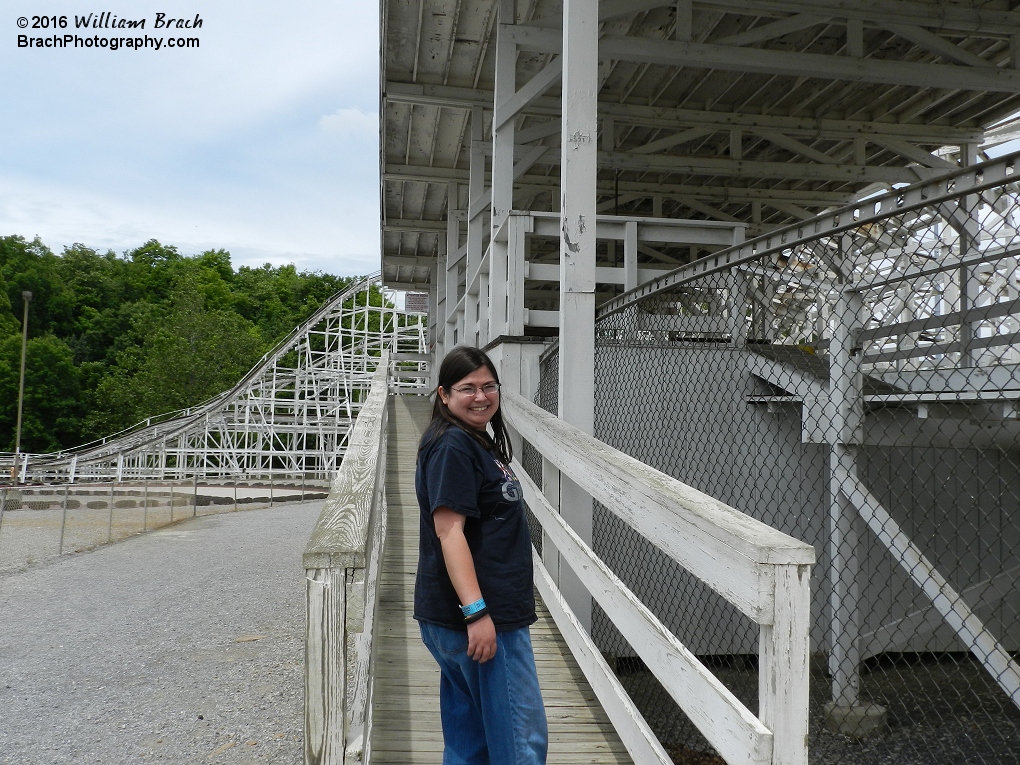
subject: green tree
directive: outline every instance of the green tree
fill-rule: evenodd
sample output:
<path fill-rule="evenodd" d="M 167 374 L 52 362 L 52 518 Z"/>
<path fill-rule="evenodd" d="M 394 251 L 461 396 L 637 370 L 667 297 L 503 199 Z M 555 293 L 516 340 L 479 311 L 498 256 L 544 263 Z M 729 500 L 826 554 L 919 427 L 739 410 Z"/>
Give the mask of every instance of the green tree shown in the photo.
<path fill-rule="evenodd" d="M 16 316 L 21 317 L 22 291 L 28 290 L 34 293 L 29 308 L 29 326 L 31 335 L 53 334 L 61 338 L 74 332 L 73 318 L 75 302 L 74 293 L 62 278 L 60 258 L 52 253 L 38 238 L 29 243 L 21 236 L 0 237 L 0 274 L 6 287 L 7 297 Z"/>
<path fill-rule="evenodd" d="M 29 366 L 23 447 L 33 450 L 73 446 L 83 440 L 108 435 L 154 415 L 195 404 L 232 386 L 264 353 L 352 280 L 327 274 L 298 272 L 294 265 L 232 268 L 230 252 L 216 248 L 191 257 L 154 239 L 120 256 L 77 243 L 56 256 L 42 241 L 15 236 L 0 237 L 0 403 L 0 449 L 13 442 L 21 329 L 22 290 L 33 291 L 29 317 Z M 373 292 L 372 302 L 378 304 L 382 296 Z"/>
<path fill-rule="evenodd" d="M 87 423 L 87 430 L 93 437 L 127 427 L 146 418 L 197 404 L 233 386 L 254 364 L 264 352 L 264 344 L 256 326 L 227 310 L 206 310 L 204 298 L 193 279 L 183 279 L 173 295 L 171 311 L 164 317 L 155 312 L 139 318 L 134 327 L 135 336 L 145 336 L 141 344 L 127 346 L 118 354 L 116 366 L 98 382 L 94 398 L 96 406 Z"/>
<path fill-rule="evenodd" d="M 23 451 L 34 452 L 52 451 L 81 442 L 81 424 L 83 409 L 80 372 L 73 362 L 73 353 L 66 343 L 51 334 L 29 339 L 26 351 L 26 372 L 21 447 Z M 9 336 L 0 342 L 0 448 L 10 451 L 15 447 L 18 393 L 21 353 L 21 338 L 19 334 Z"/>

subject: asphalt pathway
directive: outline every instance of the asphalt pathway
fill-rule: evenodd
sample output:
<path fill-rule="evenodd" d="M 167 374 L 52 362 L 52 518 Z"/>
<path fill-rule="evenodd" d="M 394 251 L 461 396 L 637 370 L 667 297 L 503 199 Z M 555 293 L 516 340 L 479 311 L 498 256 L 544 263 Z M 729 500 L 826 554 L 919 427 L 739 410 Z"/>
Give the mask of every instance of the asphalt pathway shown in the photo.
<path fill-rule="evenodd" d="M 201 517 L 101 548 L 0 577 L 0 764 L 5 765 L 184 763 L 297 765 L 302 761 L 304 582 L 301 554 L 322 506 L 322 500 L 268 509 Z"/>

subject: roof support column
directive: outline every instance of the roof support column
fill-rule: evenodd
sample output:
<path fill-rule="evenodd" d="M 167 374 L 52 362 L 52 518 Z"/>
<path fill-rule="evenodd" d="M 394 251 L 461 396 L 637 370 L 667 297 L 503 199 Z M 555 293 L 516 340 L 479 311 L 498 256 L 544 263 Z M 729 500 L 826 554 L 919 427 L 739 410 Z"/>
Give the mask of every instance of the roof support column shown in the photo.
<path fill-rule="evenodd" d="M 563 0 L 563 55 L 561 169 L 559 391 L 559 417 L 591 435 L 594 428 L 594 349 L 596 178 L 597 172 L 598 0 Z M 563 475 L 560 492 L 560 512 L 569 525 L 589 545 L 592 537 L 592 498 Z M 580 622 L 589 630 L 591 626 L 591 597 L 575 575 L 564 567 L 560 573 L 559 587 Z"/>
<path fill-rule="evenodd" d="M 455 208 L 459 205 L 459 184 L 452 183 L 449 187 L 448 196 L 446 256 L 439 269 L 439 278 L 443 280 L 445 285 L 443 292 L 445 298 L 444 307 L 441 313 L 441 331 L 443 342 L 442 352 L 435 355 L 436 369 L 446 353 L 456 345 L 455 333 L 457 322 L 458 290 L 457 265 L 460 259 L 460 225 L 463 215 L 462 211 Z"/>
<path fill-rule="evenodd" d="M 497 232 L 504 225 L 512 206 L 514 159 L 515 119 L 510 119 L 498 126 L 494 117 L 493 124 L 490 258 L 490 298 L 488 306 L 489 331 L 482 344 L 496 337 L 506 334 L 507 316 L 506 306 L 507 300 L 508 252 L 506 236 L 498 237 Z M 495 63 L 494 113 L 516 94 L 516 45 L 508 31 L 516 23 L 516 0 L 500 0 L 497 33 Z"/>
<path fill-rule="evenodd" d="M 845 285 L 835 304 L 832 318 L 834 322 L 830 346 L 829 414 L 830 468 L 830 512 L 829 517 L 830 589 L 829 598 L 831 613 L 828 660 L 831 679 L 832 701 L 825 706 L 827 725 L 845 735 L 860 736 L 884 723 L 885 709 L 877 705 L 863 704 L 860 695 L 860 677 L 862 616 L 860 582 L 863 552 L 860 517 L 849 496 L 852 489 L 846 477 L 858 474 L 856 445 L 860 445 L 864 418 L 862 390 L 861 359 L 858 336 L 863 324 L 864 305 L 860 293 Z M 844 243 L 841 254 L 847 250 Z"/>
<path fill-rule="evenodd" d="M 980 228 L 971 224 L 972 220 L 976 219 L 978 204 L 978 197 L 974 195 L 967 195 L 960 200 L 959 207 L 965 222 L 959 229 L 959 257 L 963 261 L 977 249 Z M 974 307 L 978 292 L 978 285 L 972 274 L 972 268 L 965 265 L 959 269 L 960 292 L 959 309 L 962 314 Z M 960 325 L 961 367 L 977 367 L 977 355 L 971 345 L 975 335 L 973 323 L 965 321 Z M 977 145 L 964 143 L 961 147 L 961 165 L 970 166 L 978 162 Z"/>
<path fill-rule="evenodd" d="M 472 280 L 481 263 L 483 255 L 484 209 L 476 209 L 475 201 L 484 194 L 485 152 L 483 144 L 483 111 L 481 107 L 474 107 L 471 116 L 471 146 L 469 158 L 469 207 L 467 227 L 467 252 L 463 320 L 459 339 L 460 343 L 471 345 L 476 343 L 478 304 L 483 297 L 478 292 L 472 290 Z"/>
<path fill-rule="evenodd" d="M 639 284 L 638 267 L 638 230 L 636 221 L 627 221 L 624 225 L 624 284 L 624 290 L 629 291 L 636 288 Z"/>
<path fill-rule="evenodd" d="M 460 244 L 460 224 L 464 217 L 464 210 L 452 210 L 448 213 L 447 222 L 447 255 L 443 275 L 446 280 L 446 310 L 443 315 L 447 325 L 444 330 L 443 351 L 444 356 L 451 351 L 459 339 L 457 332 L 457 325 L 458 317 L 463 315 L 463 311 L 456 308 L 461 303 L 458 289 L 460 281 L 457 277 L 457 269 L 460 262 L 467 255 L 461 253 Z M 436 362 L 443 361 L 438 356 Z"/>

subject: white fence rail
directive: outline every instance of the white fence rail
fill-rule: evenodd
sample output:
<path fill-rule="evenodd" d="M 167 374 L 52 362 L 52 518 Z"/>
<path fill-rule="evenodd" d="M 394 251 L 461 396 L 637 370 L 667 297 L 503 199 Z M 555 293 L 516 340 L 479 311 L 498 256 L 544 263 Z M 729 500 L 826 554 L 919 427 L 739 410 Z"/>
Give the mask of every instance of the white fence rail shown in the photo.
<path fill-rule="evenodd" d="M 347 446 L 347 450 L 303 557 L 306 576 L 305 717 L 305 765 L 337 765 L 368 761 L 372 714 L 371 691 L 371 648 L 376 619 L 378 574 L 385 533 L 385 470 L 388 379 L 390 365 L 387 352 L 383 354 L 373 379 L 371 391 L 359 415 Z"/>
<path fill-rule="evenodd" d="M 807 765 L 810 572 L 816 550 L 594 439 L 513 393 L 502 396 L 502 408 L 511 427 L 542 454 L 542 458 L 760 625 L 759 660 L 759 715 L 753 715 L 661 622 L 567 525 L 520 465 L 516 466 L 530 507 L 543 527 L 546 543 L 554 547 L 685 713 L 729 765 Z M 557 590 L 552 578 L 536 556 L 536 583 L 568 644 L 636 762 L 670 764 L 671 760 Z"/>

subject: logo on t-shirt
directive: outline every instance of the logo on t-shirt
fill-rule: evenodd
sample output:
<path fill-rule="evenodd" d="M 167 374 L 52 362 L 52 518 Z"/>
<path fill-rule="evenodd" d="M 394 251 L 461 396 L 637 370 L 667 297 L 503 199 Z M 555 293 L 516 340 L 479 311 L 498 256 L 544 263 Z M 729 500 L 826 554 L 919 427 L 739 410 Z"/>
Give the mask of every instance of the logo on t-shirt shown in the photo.
<path fill-rule="evenodd" d="M 502 496 L 509 502 L 514 502 L 519 501 L 522 497 L 522 491 L 519 483 L 510 468 L 497 459 L 493 460 L 502 473 L 506 480 L 501 486 Z"/>

